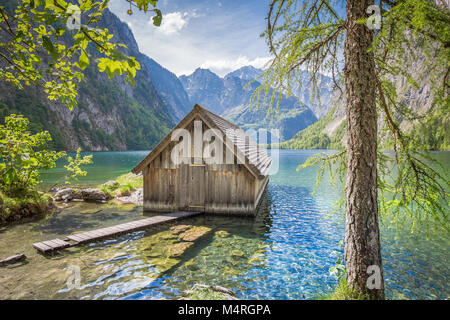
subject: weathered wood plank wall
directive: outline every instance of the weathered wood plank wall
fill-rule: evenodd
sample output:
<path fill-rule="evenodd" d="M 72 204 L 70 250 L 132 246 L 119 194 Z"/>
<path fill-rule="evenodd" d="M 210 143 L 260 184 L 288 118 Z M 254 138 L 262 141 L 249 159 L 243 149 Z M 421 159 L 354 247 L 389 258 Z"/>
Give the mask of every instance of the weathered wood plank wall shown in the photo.
<path fill-rule="evenodd" d="M 173 141 L 151 162 L 144 172 L 144 209 L 148 211 L 170 211 L 183 210 L 204 211 L 212 213 L 247 214 L 255 213 L 256 204 L 261 194 L 261 188 L 265 187 L 267 177 L 263 179 L 256 179 L 247 169 L 244 165 L 237 162 L 237 158 L 234 154 L 234 164 L 226 164 L 227 153 L 223 143 L 223 159 L 222 164 L 207 164 L 204 158 L 193 157 L 203 153 L 208 142 L 204 142 L 201 150 L 194 150 L 194 143 L 192 143 L 190 159 L 181 154 L 176 154 L 175 157 L 189 161 L 192 165 L 186 164 L 176 165 L 170 157 L 174 146 L 179 142 Z M 194 138 L 194 120 L 186 128 Z M 208 129 L 205 124 L 201 124 L 203 132 Z"/>

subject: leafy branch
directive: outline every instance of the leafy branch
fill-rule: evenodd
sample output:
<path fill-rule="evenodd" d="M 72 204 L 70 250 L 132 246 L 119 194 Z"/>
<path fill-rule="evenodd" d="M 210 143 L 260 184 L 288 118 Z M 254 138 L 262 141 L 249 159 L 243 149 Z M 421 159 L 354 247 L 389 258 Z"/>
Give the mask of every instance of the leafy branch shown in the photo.
<path fill-rule="evenodd" d="M 110 0 L 96 0 L 69 2 L 62 0 L 18 0 L 18 6 L 11 12 L 4 7 L 0 5 L 0 37 L 3 32 L 11 41 L 0 41 L 0 79 L 21 88 L 30 85 L 35 85 L 43 88 L 50 100 L 56 100 L 66 104 L 71 110 L 77 103 L 77 82 L 81 82 L 84 78 L 83 71 L 90 63 L 90 43 L 101 56 L 96 59 L 98 70 L 107 73 L 109 78 L 119 75 L 126 75 L 125 80 L 133 86 L 136 71 L 140 69 L 140 65 L 134 57 L 129 57 L 118 49 L 127 48 L 124 44 L 111 42 L 113 35 L 109 33 L 107 29 L 98 27 L 102 16 Z M 140 10 L 155 12 L 154 25 L 160 26 L 162 17 L 160 10 L 156 9 L 149 10 L 149 6 L 156 6 L 157 0 L 131 0 Z M 74 31 L 65 27 L 70 19 L 77 21 Z M 82 19 L 87 22 L 82 24 Z"/>

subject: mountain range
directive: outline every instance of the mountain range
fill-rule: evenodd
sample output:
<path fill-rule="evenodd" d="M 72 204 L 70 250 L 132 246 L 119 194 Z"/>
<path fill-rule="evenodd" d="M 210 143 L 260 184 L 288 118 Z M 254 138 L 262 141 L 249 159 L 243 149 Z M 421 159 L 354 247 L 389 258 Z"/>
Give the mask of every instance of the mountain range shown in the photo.
<path fill-rule="evenodd" d="M 251 129 L 280 129 L 280 140 L 290 139 L 296 133 L 317 121 L 317 117 L 309 107 L 294 97 L 287 98 L 283 95 L 279 105 L 279 109 L 272 113 L 268 113 L 268 107 L 264 105 L 256 107 L 250 105 L 250 98 L 255 89 L 261 85 L 257 78 L 263 71 L 251 66 L 245 66 L 226 75 L 222 78 L 207 69 L 198 68 L 191 75 L 183 76 L 179 78 L 187 93 L 191 102 L 198 103 L 208 108 L 212 111 L 220 115 L 246 130 Z M 274 105 L 278 104 L 276 99 Z M 263 102 L 263 97 L 259 100 Z"/>
<path fill-rule="evenodd" d="M 198 69 L 190 75 L 178 77 L 151 58 L 141 53 L 130 28 L 109 10 L 105 10 L 100 26 L 108 28 L 114 36 L 112 40 L 126 45 L 125 53 L 136 58 L 141 67 L 136 76 L 133 88 L 120 77 L 110 79 L 103 73 L 98 72 L 93 62 L 99 55 L 93 48 L 88 48 L 92 63 L 84 70 L 85 78 L 79 85 L 78 106 L 72 110 L 57 102 L 48 100 L 40 88 L 30 86 L 20 90 L 4 82 L 0 82 L 0 122 L 11 113 L 22 114 L 30 119 L 32 132 L 48 130 L 53 138 L 52 144 L 55 149 L 74 150 L 80 147 L 84 150 L 104 151 L 111 150 L 150 149 L 180 120 L 189 112 L 194 104 L 199 104 L 247 129 L 252 128 L 280 128 L 283 140 L 291 138 L 295 133 L 318 120 L 316 115 L 305 105 L 294 98 L 282 98 L 279 116 L 268 117 L 264 108 L 257 109 L 248 107 L 252 90 L 260 84 L 256 81 L 245 88 L 247 83 L 261 74 L 261 70 L 248 66 L 235 70 L 222 78 L 207 69 Z"/>
<path fill-rule="evenodd" d="M 142 67 L 137 73 L 133 88 L 120 77 L 110 79 L 103 73 L 99 73 L 93 63 L 84 70 L 85 78 L 79 87 L 78 106 L 72 110 L 61 104 L 47 99 L 40 89 L 32 86 L 20 90 L 0 81 L 0 123 L 11 113 L 22 114 L 30 119 L 32 132 L 48 130 L 53 138 L 52 146 L 56 149 L 75 150 L 80 147 L 84 150 L 139 150 L 152 148 L 169 132 L 171 128 L 187 114 L 196 103 L 224 117 L 244 129 L 275 128 L 280 130 L 283 148 L 338 148 L 343 146 L 345 127 L 345 102 L 334 88 L 332 78 L 319 74 L 317 92 L 312 92 L 309 73 L 299 70 L 298 78 L 301 85 L 293 90 L 298 98 L 282 96 L 279 110 L 271 114 L 267 113 L 267 106 L 254 107 L 249 104 L 251 94 L 255 88 L 259 86 L 258 77 L 264 71 L 250 66 L 245 66 L 221 77 L 209 70 L 198 68 L 191 74 L 178 77 L 151 58 L 141 53 L 130 28 L 109 10 L 105 10 L 102 20 L 101 26 L 106 27 L 114 34 L 113 40 L 127 45 L 126 54 L 136 57 Z M 426 101 L 429 90 L 408 93 L 419 101 Z M 90 48 L 91 62 L 97 57 L 98 53 Z M 437 118 L 437 126 L 441 128 L 449 125 Z M 448 131 L 444 130 L 445 139 L 449 140 Z"/>

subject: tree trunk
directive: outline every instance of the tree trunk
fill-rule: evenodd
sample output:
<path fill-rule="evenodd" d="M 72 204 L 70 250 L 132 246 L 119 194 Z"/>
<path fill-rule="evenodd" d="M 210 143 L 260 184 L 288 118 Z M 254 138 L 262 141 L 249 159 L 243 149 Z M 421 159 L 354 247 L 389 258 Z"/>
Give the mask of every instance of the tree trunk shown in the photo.
<path fill-rule="evenodd" d="M 346 276 L 347 283 L 350 288 L 360 293 L 367 294 L 372 299 L 384 299 L 384 283 L 382 269 L 378 220 L 376 152 L 377 148 L 377 127 L 375 61 L 373 54 L 368 51 L 373 38 L 373 32 L 365 25 L 356 21 L 367 16 L 366 9 L 374 2 L 367 0 L 346 0 L 347 23 L 345 47 L 345 80 L 347 104 L 347 150 L 348 155 L 346 185 L 346 223 L 345 246 Z"/>

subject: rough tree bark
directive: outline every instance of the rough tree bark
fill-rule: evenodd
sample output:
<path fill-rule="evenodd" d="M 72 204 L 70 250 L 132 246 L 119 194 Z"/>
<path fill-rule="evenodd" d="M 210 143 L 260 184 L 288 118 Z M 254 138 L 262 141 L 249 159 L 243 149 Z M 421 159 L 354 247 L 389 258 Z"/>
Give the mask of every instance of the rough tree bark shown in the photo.
<path fill-rule="evenodd" d="M 346 5 L 347 18 L 345 48 L 345 80 L 347 104 L 347 150 L 348 155 L 346 185 L 346 223 L 345 246 L 346 278 L 349 287 L 361 293 L 368 294 L 371 299 L 384 299 L 384 283 L 382 269 L 378 220 L 376 152 L 377 148 L 377 124 L 375 62 L 373 54 L 368 51 L 373 38 L 373 32 L 365 24 L 357 23 L 358 19 L 367 17 L 366 10 L 374 2 L 367 0 L 347 0 Z M 366 282 L 371 275 L 372 265 L 378 266 L 379 273 L 379 289 L 375 288 L 369 289 Z"/>

